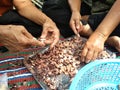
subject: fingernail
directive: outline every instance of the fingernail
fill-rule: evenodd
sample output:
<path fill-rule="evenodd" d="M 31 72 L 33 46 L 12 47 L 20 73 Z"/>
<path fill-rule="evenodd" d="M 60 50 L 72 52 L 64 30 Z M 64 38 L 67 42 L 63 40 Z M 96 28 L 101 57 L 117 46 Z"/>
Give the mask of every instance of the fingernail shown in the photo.
<path fill-rule="evenodd" d="M 75 27 L 78 29 L 79 29 L 79 26 Z"/>
<path fill-rule="evenodd" d="M 37 40 L 37 38 L 33 37 L 33 40 Z"/>
<path fill-rule="evenodd" d="M 42 38 L 38 40 L 41 42 L 44 43 L 46 39 Z"/>
<path fill-rule="evenodd" d="M 86 63 L 89 63 L 90 61 L 91 60 L 87 60 Z"/>
<path fill-rule="evenodd" d="M 84 58 L 81 58 L 81 61 L 84 62 Z"/>
<path fill-rule="evenodd" d="M 79 33 L 78 32 L 77 36 L 80 37 Z"/>

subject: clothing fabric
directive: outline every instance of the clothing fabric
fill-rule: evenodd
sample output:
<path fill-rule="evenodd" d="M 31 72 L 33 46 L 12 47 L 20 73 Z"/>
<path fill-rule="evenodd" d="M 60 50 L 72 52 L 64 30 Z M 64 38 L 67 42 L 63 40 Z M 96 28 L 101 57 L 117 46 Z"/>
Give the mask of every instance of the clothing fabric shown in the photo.
<path fill-rule="evenodd" d="M 95 30 L 97 27 L 99 25 L 106 15 L 108 11 L 109 11 L 116 0 L 83 0 L 83 2 L 87 4 L 91 9 L 91 14 L 88 20 L 89 25 L 91 26 L 92 30 Z M 120 25 L 118 25 L 115 29 L 110 36 L 115 36 L 113 35 L 120 36 Z"/>
<path fill-rule="evenodd" d="M 83 0 L 83 2 L 87 4 L 91 9 L 91 14 L 96 14 L 106 12 L 108 12 L 111 7 L 116 0 Z"/>
<path fill-rule="evenodd" d="M 71 28 L 70 29 L 69 23 L 71 16 L 71 12 L 68 2 L 68 0 L 46 0 L 44 4 L 42 9 L 45 14 L 51 18 L 52 18 L 52 19 L 57 25 L 60 30 L 60 32 L 63 36 L 63 37 L 67 38 L 65 37 L 69 37 L 73 35 L 74 35 L 74 33 Z M 100 23 L 104 18 L 108 11 L 111 7 L 115 1 L 116 0 L 85 0 L 85 1 L 83 0 L 81 6 L 81 15 L 90 15 L 88 22 L 90 26 L 94 31 Z M 116 35 L 120 37 L 120 26 L 119 24 L 113 32 L 112 32 L 111 36 Z M 100 8 L 102 5 L 105 6 L 103 5 L 108 6 L 110 7 L 108 8 L 109 7 Z M 95 11 L 95 7 L 97 7 L 96 9 Z M 93 8 L 92 6 L 93 4 Z M 93 12 L 94 10 L 94 14 Z M 99 4 L 101 5 L 98 5 Z M 103 4 L 104 3 L 104 5 Z"/>
<path fill-rule="evenodd" d="M 25 27 L 29 33 L 30 33 L 35 37 L 39 37 L 41 34 L 42 30 L 42 26 L 39 25 L 29 20 L 24 17 L 21 16 L 21 14 L 20 16 L 16 10 L 9 10 L 9 11 L 5 13 L 1 16 L 0 17 L 0 25 L 10 25 L 8 24 L 15 25 L 21 25 Z"/>
<path fill-rule="evenodd" d="M 67 0 L 46 0 L 43 5 L 42 10 L 44 13 L 54 21 L 59 29 L 62 36 L 66 38 L 70 36 L 74 35 L 74 33 L 69 26 L 69 23 L 68 23 L 70 19 L 71 15 L 70 7 L 69 6 L 67 2 L 69 1 Z"/>
<path fill-rule="evenodd" d="M 12 4 L 12 0 L 0 0 L 0 15 L 1 15 L 11 9 L 12 9 L 13 5 Z"/>
<path fill-rule="evenodd" d="M 90 16 L 88 20 L 88 23 L 92 29 L 94 31 L 95 31 L 97 27 L 101 22 L 103 20 L 107 13 L 106 12 L 104 13 L 91 15 Z M 120 23 L 110 35 L 111 36 L 119 36 L 120 38 Z"/>
<path fill-rule="evenodd" d="M 13 25 L 21 25 L 25 27 L 29 33 L 31 33 L 33 36 L 37 38 L 40 37 L 42 30 L 42 26 L 39 25 L 23 17 L 19 14 L 18 13 L 15 9 L 14 11 L 13 8 L 12 0 L 0 0 L 0 25 L 10 25 L 8 24 Z M 3 46 L 2 46 L 0 46 L 0 52 L 5 52 L 9 50 L 5 47 Z"/>
<path fill-rule="evenodd" d="M 12 0 L 0 0 L 0 25 L 6 25 L 10 24 L 15 25 L 21 25 L 25 27 L 28 31 L 30 33 L 35 37 L 39 37 L 42 31 L 42 27 L 39 25 L 38 25 L 31 21 L 25 18 L 19 14 L 18 13 L 15 9 L 14 11 L 13 8 Z"/>

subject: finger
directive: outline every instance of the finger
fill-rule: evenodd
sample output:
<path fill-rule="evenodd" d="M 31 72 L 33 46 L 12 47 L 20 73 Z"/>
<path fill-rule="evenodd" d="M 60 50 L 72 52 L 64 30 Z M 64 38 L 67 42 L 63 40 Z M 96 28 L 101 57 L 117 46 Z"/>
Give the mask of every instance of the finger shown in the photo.
<path fill-rule="evenodd" d="M 43 47 L 45 45 L 42 43 L 34 37 L 32 36 L 33 37 L 28 37 L 24 35 L 22 35 L 23 38 L 21 40 L 21 44 L 23 44 L 23 46 L 27 48 L 33 46 L 39 46 Z"/>
<path fill-rule="evenodd" d="M 53 32 L 53 29 L 50 29 L 51 32 L 52 30 L 52 32 L 49 39 L 47 40 L 51 41 L 48 43 L 51 43 L 50 48 L 53 48 L 59 40 L 59 38 L 60 34 L 58 29 L 56 27 Z"/>
<path fill-rule="evenodd" d="M 81 61 L 84 62 L 85 62 L 85 58 L 87 54 L 88 50 L 85 46 L 81 53 Z"/>
<path fill-rule="evenodd" d="M 26 41 L 25 40 L 26 44 L 25 46 L 27 47 L 30 46 L 41 46 L 41 47 L 45 46 L 44 43 L 42 43 L 39 41 L 34 37 L 26 30 L 24 30 L 23 33 L 25 36 L 23 36 Z M 26 40 L 25 38 L 26 36 Z"/>
<path fill-rule="evenodd" d="M 49 44 L 53 43 L 53 39 L 51 40 L 45 40 L 44 42 L 45 44 Z"/>
<path fill-rule="evenodd" d="M 93 61 L 98 57 L 98 52 L 94 52 L 93 58 L 92 62 Z"/>
<path fill-rule="evenodd" d="M 44 29 L 42 32 L 40 39 L 41 37 L 41 39 L 45 39 L 47 37 L 48 31 L 49 30 Z"/>
<path fill-rule="evenodd" d="M 86 57 L 85 62 L 88 63 L 93 59 L 94 54 L 94 50 L 88 50 Z"/>
<path fill-rule="evenodd" d="M 54 38 L 54 40 L 52 44 L 51 43 L 50 48 L 52 48 L 56 45 L 59 40 L 59 36 L 56 35 Z M 59 35 L 59 34 L 58 33 L 58 35 Z"/>
<path fill-rule="evenodd" d="M 83 25 L 81 21 L 79 21 L 79 23 L 80 29 L 79 27 L 78 32 L 81 32 L 83 29 Z"/>
<path fill-rule="evenodd" d="M 80 28 L 80 21 L 78 20 L 75 21 L 75 26 L 77 30 L 77 32 Z"/>
<path fill-rule="evenodd" d="M 78 36 L 78 32 L 75 25 L 75 22 L 72 22 L 70 25 L 72 29 L 76 36 L 77 34 Z"/>
<path fill-rule="evenodd" d="M 32 38 L 31 40 L 30 38 L 30 43 L 34 46 L 41 46 L 42 47 L 46 45 L 42 42 L 41 42 L 38 40 L 34 38 Z"/>

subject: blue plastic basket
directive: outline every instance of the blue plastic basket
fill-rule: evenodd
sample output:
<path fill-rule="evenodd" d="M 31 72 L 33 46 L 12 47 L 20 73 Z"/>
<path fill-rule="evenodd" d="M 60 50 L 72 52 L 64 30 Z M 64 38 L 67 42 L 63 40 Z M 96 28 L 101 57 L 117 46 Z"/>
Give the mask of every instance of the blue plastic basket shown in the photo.
<path fill-rule="evenodd" d="M 68 90 L 120 90 L 120 59 L 106 59 L 104 60 L 97 60 L 88 64 L 78 71 L 78 72 L 72 82 L 70 86 L 70 89 Z"/>

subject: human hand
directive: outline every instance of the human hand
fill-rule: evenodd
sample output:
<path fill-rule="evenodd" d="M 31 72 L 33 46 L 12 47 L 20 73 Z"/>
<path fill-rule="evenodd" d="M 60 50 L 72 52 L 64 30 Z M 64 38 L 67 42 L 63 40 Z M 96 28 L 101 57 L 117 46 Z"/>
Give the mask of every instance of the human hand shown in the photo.
<path fill-rule="evenodd" d="M 23 26 L 17 25 L 0 25 L 0 42 L 7 48 L 11 51 L 14 52 L 20 51 L 31 46 L 44 46 L 44 43 L 41 42 L 36 39 L 28 32 L 27 31 Z"/>
<path fill-rule="evenodd" d="M 96 32 L 97 33 L 93 33 L 87 41 L 85 45 L 81 54 L 81 61 L 86 63 L 90 63 L 89 62 L 94 60 L 98 57 L 99 53 L 101 53 L 102 52 L 104 48 L 104 44 L 106 39 L 103 34 Z"/>
<path fill-rule="evenodd" d="M 50 44 L 50 48 L 53 48 L 55 44 L 59 41 L 60 34 L 58 29 L 56 25 L 53 21 L 49 20 L 50 21 L 46 21 L 43 25 L 43 29 L 40 39 L 44 39 L 44 43 L 46 44 Z"/>
<path fill-rule="evenodd" d="M 80 12 L 72 12 L 72 15 L 70 21 L 70 26 L 75 34 L 78 35 L 80 34 L 78 34 L 83 28 L 82 24 L 81 20 L 80 22 L 81 18 Z"/>

